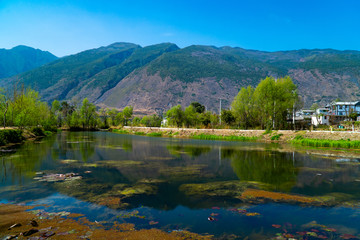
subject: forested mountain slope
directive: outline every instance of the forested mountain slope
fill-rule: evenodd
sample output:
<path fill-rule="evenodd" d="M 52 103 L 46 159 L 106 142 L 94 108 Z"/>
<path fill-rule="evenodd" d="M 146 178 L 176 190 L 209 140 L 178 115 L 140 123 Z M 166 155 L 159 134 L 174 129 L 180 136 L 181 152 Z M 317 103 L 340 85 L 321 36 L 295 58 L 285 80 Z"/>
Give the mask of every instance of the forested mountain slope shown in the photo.
<path fill-rule="evenodd" d="M 188 105 L 193 101 L 197 101 L 203 104 L 210 110 L 218 109 L 220 97 L 224 107 L 228 107 L 240 88 L 249 85 L 256 86 L 260 80 L 268 76 L 281 77 L 287 75 L 291 76 L 296 84 L 306 108 L 315 102 L 323 105 L 337 98 L 347 101 L 360 99 L 360 51 L 341 51 L 329 49 L 298 50 L 290 51 L 267 52 L 238 48 L 205 46 L 195 45 L 180 49 L 175 44 L 165 43 L 143 47 L 130 43 L 115 43 L 108 46 L 90 50 L 59 59 L 36 69 L 0 81 L 1 85 L 5 86 L 15 82 L 21 82 L 38 90 L 45 100 L 80 100 L 86 97 L 100 106 L 122 108 L 128 105 L 133 105 L 135 110 L 146 112 L 154 112 L 157 107 L 166 111 L 169 107 L 179 104 Z"/>

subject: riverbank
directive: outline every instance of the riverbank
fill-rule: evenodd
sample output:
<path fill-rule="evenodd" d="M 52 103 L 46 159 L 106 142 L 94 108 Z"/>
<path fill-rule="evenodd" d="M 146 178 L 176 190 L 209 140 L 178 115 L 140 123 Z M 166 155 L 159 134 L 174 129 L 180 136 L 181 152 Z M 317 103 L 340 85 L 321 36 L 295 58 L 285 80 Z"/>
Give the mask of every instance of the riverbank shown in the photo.
<path fill-rule="evenodd" d="M 118 129 L 109 129 L 115 133 L 162 137 L 185 138 L 193 139 L 214 140 L 247 141 L 269 143 L 278 143 L 277 151 L 290 152 L 294 152 L 295 151 L 314 155 L 338 158 L 360 158 L 360 132 L 338 131 L 301 131 L 281 130 L 268 132 L 264 130 L 245 130 L 223 129 L 200 129 L 178 128 L 159 128 L 137 127 L 125 127 Z"/>
<path fill-rule="evenodd" d="M 300 135 L 305 139 L 341 140 L 360 141 L 360 132 L 340 131 L 303 131 L 281 130 L 268 131 L 262 130 L 248 130 L 226 129 L 202 129 L 180 128 L 176 128 L 134 127 L 126 126 L 120 129 L 112 128 L 111 131 L 138 135 L 161 136 L 184 138 L 202 138 L 200 136 L 217 136 L 226 140 L 226 137 L 234 137 L 235 141 L 237 136 L 241 140 L 249 140 L 263 142 L 290 142 Z"/>
<path fill-rule="evenodd" d="M 30 141 L 38 139 L 52 134 L 52 132 L 46 131 L 39 127 L 34 127 L 29 130 L 28 129 L 8 128 L 1 128 L 0 131 L 0 147 L 2 148 L 6 148 L 13 145 L 21 144 L 26 141 Z"/>

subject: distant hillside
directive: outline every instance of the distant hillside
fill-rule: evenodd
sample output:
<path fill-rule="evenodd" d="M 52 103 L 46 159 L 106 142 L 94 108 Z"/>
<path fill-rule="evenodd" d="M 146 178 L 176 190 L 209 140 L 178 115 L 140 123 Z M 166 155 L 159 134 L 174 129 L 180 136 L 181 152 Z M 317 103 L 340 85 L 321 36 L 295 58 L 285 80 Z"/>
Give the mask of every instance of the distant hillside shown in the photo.
<path fill-rule="evenodd" d="M 52 54 L 48 52 L 33 48 L 25 46 L 18 46 L 9 50 L 5 49 L 0 49 L 0 79 L 12 76 L 23 72 L 28 71 L 48 63 L 57 59 L 57 57 Z"/>
<path fill-rule="evenodd" d="M 241 87 L 249 85 L 256 86 L 260 80 L 268 76 L 281 77 L 289 74 L 298 86 L 299 92 L 303 99 L 305 107 L 309 107 L 315 102 L 323 105 L 337 98 L 345 100 L 353 100 L 360 99 L 360 52 L 354 51 L 316 50 L 306 50 L 275 52 L 265 52 L 226 47 L 219 48 L 206 46 L 192 46 L 176 51 L 164 54 L 146 66 L 131 74 L 124 79 L 115 87 L 106 93 L 106 97 L 102 101 L 104 105 L 121 108 L 130 104 L 141 110 L 160 108 L 166 109 L 177 104 L 188 105 L 193 101 L 198 101 L 206 105 L 208 109 L 216 110 L 219 105 L 219 98 L 223 99 L 223 106 L 228 107 Z"/>
<path fill-rule="evenodd" d="M 323 105 L 337 98 L 344 100 L 360 100 L 360 51 L 340 51 L 329 49 L 299 50 L 291 51 L 268 52 L 228 47 L 199 46 L 195 45 L 180 49 L 174 44 L 166 43 L 143 47 L 129 43 L 116 43 L 105 47 L 85 51 L 71 56 L 65 57 L 33 70 L 2 81 L 0 84 L 5 85 L 15 81 L 20 81 L 39 90 L 45 100 L 82 99 L 86 97 L 100 106 L 122 108 L 128 105 L 133 105 L 136 110 L 144 112 L 155 112 L 155 108 L 166 110 L 173 106 L 179 104 L 186 106 L 193 101 L 197 101 L 203 104 L 210 110 L 217 110 L 220 97 L 224 107 L 228 107 L 231 102 L 241 87 L 249 85 L 256 86 L 260 80 L 268 76 L 281 77 L 289 74 L 298 86 L 299 92 L 303 99 L 306 108 L 315 102 Z"/>

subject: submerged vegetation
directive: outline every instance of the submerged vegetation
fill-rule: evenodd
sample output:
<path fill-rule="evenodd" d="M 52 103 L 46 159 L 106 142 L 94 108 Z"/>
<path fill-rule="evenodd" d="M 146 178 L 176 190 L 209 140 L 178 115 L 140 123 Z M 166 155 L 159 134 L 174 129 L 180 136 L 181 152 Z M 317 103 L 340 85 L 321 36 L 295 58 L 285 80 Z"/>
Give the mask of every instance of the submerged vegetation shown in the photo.
<path fill-rule="evenodd" d="M 88 220 L 84 215 L 67 212 L 47 212 L 43 209 L 31 210 L 31 207 L 6 204 L 0 204 L 0 213 L 2 217 L 0 220 L 0 237 L 3 239 L 14 239 L 26 237 L 31 237 L 28 239 L 75 239 L 79 238 L 90 239 L 143 239 L 166 240 L 176 240 L 191 239 L 208 240 L 212 239 L 212 235 L 202 235 L 186 231 L 177 231 L 165 232 L 159 229 L 154 228 L 137 230 L 135 224 L 114 222 L 110 227 L 103 223 L 95 221 L 95 222 Z M 150 221 L 150 225 L 155 223 Z"/>

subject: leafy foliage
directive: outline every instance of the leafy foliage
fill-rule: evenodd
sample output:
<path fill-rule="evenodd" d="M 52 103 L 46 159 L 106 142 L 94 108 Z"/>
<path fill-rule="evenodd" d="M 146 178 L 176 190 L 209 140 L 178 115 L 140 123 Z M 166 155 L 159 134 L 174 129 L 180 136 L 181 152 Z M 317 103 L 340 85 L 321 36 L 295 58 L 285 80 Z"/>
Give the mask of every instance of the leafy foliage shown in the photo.
<path fill-rule="evenodd" d="M 23 136 L 22 135 L 22 130 L 17 130 L 7 129 L 5 130 L 0 130 L 0 145 L 5 145 L 11 143 L 18 143 L 24 140 Z"/>
<path fill-rule="evenodd" d="M 297 95 L 296 86 L 292 81 L 290 77 L 287 77 L 276 79 L 272 77 L 267 77 L 259 83 L 255 90 L 250 86 L 247 88 L 242 88 L 232 103 L 232 112 L 236 119 L 239 126 L 247 128 L 248 127 L 260 126 L 263 128 L 276 128 L 278 129 L 287 127 L 286 119 L 290 112 L 292 112 L 298 98 Z"/>

